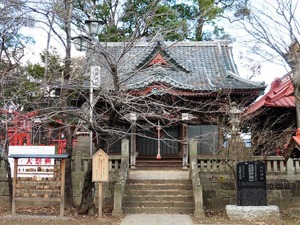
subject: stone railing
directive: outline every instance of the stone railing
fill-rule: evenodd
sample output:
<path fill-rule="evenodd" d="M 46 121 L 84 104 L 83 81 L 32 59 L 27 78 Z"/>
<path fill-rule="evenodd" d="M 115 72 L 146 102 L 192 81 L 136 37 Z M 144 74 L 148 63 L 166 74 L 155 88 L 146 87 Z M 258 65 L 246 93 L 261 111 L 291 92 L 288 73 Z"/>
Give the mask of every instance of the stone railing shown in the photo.
<path fill-rule="evenodd" d="M 203 206 L 203 191 L 199 176 L 199 171 L 197 165 L 197 164 L 194 160 L 192 163 L 191 161 L 190 171 L 190 175 L 192 182 L 193 189 L 194 203 L 195 205 L 194 216 L 198 218 L 204 218 L 205 216 Z"/>
<path fill-rule="evenodd" d="M 196 141 L 192 141 L 190 144 L 190 179 L 192 180 L 193 192 L 195 208 L 194 212 L 194 216 L 198 218 L 204 218 L 205 216 L 203 206 L 203 191 L 202 186 L 200 181 L 198 165 L 197 164 L 197 143 Z"/>
<path fill-rule="evenodd" d="M 79 172 L 86 172 L 87 170 L 89 161 L 91 160 L 91 156 L 87 156 L 82 154 L 80 151 L 76 151 L 75 155 L 73 155 L 72 160 L 74 171 Z M 121 155 L 110 155 L 109 158 L 109 171 L 112 172 L 117 171 L 120 169 L 121 161 Z"/>
<path fill-rule="evenodd" d="M 88 169 L 88 165 L 91 161 L 91 157 L 88 151 L 84 151 L 84 149 L 88 149 L 89 145 L 84 145 L 80 142 L 80 148 L 75 149 L 72 158 L 72 164 L 73 172 L 72 170 L 73 186 L 73 201 L 76 206 L 80 205 L 82 192 L 83 184 L 84 177 Z M 115 184 L 119 182 L 119 174 L 122 169 L 122 161 L 126 159 L 128 163 L 128 156 L 126 157 L 124 156 L 128 155 L 128 140 L 122 140 L 122 150 L 121 154 L 115 154 L 113 155 L 109 154 L 108 170 L 109 170 L 109 184 Z M 113 191 L 113 185 L 104 185 L 104 194 L 105 198 L 109 199 L 109 202 L 113 197 L 112 195 Z"/>
<path fill-rule="evenodd" d="M 264 161 L 266 164 L 266 170 L 267 174 L 286 174 L 290 175 L 295 174 L 300 174 L 300 159 L 291 159 L 291 158 L 286 161 L 285 161 L 284 157 L 280 156 L 269 156 L 264 159 L 260 161 Z M 215 157 L 207 157 L 197 156 L 197 164 L 200 172 L 217 173 L 226 173 L 231 171 L 230 166 L 231 165 L 235 168 L 237 161 Z M 260 158 L 253 158 L 250 160 L 260 160 Z"/>
<path fill-rule="evenodd" d="M 129 163 L 127 159 L 123 159 L 121 163 L 121 166 L 119 172 L 119 176 L 117 181 L 118 182 L 114 184 L 114 208 L 112 212 L 112 215 L 115 216 L 120 216 L 123 214 L 122 205 L 123 197 L 125 189 L 126 182 L 129 168 Z"/>
<path fill-rule="evenodd" d="M 72 165 L 73 193 L 73 201 L 75 206 L 79 206 L 81 202 L 83 185 L 84 185 L 83 181 L 85 176 L 88 169 L 88 164 L 92 161 L 91 156 L 78 150 L 78 151 L 74 152 L 72 159 Z M 110 182 L 114 182 L 120 168 L 121 162 L 121 155 L 114 155 L 109 157 L 108 167 L 109 171 L 109 178 Z M 110 195 L 111 191 L 105 189 L 106 193 L 105 191 L 106 197 Z"/>
<path fill-rule="evenodd" d="M 121 163 L 118 176 L 117 181 L 114 185 L 114 204 L 112 214 L 114 216 L 119 216 L 123 215 L 122 205 L 123 197 L 125 191 L 125 187 L 127 178 L 129 171 L 129 141 L 128 139 L 124 139 L 122 140 L 121 157 Z"/>

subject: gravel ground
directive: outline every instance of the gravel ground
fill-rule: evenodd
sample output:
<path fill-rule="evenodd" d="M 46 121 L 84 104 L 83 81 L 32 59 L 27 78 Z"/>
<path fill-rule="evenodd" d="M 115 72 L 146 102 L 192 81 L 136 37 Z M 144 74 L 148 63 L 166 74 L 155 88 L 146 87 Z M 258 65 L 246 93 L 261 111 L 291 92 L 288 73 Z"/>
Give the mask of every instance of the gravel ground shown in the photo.
<path fill-rule="evenodd" d="M 104 213 L 102 219 L 100 219 L 96 216 L 77 215 L 76 211 L 74 210 L 69 211 L 65 209 L 65 216 L 60 218 L 59 213 L 59 207 L 17 207 L 17 215 L 14 217 L 12 217 L 8 208 L 0 207 L 0 224 L 13 225 L 35 225 L 39 224 L 56 225 L 99 225 L 97 224 L 106 225 L 119 225 L 122 218 L 112 217 L 110 212 Z"/>
<path fill-rule="evenodd" d="M 11 216 L 8 208 L 0 207 L 0 224 L 11 225 L 39 225 L 37 224 L 57 225 L 120 225 L 122 218 L 112 217 L 109 211 L 104 213 L 102 219 L 100 219 L 96 216 L 89 216 L 77 215 L 75 210 L 69 211 L 65 211 L 65 216 L 63 217 L 58 216 L 59 214 L 59 207 L 29 207 L 17 208 L 17 215 L 14 217 Z M 239 221 L 233 222 L 228 220 L 224 212 L 222 211 L 218 212 L 210 211 L 206 211 L 206 218 L 202 219 L 194 219 L 194 224 L 229 224 L 252 225 L 291 225 L 300 224 L 300 209 L 292 209 L 281 212 L 281 221 L 256 222 L 246 223 Z"/>

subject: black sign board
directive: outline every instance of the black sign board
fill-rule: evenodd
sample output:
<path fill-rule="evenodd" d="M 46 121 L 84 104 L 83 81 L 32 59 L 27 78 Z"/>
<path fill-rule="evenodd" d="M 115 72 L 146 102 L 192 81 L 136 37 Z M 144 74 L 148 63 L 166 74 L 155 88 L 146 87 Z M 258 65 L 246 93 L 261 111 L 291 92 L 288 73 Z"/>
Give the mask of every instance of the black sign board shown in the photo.
<path fill-rule="evenodd" d="M 266 201 L 266 167 L 264 162 L 258 161 L 247 161 L 245 162 L 241 162 L 237 164 L 236 172 L 237 178 L 237 206 L 266 206 L 267 202 Z"/>

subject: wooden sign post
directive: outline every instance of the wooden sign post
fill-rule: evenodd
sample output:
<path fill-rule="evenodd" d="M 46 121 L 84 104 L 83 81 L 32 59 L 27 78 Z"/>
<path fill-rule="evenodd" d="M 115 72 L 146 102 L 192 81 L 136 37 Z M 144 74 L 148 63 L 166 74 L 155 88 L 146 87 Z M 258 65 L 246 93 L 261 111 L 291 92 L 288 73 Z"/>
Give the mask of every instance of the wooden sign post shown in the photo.
<path fill-rule="evenodd" d="M 104 182 L 108 182 L 109 180 L 109 175 L 108 164 L 109 156 L 101 149 L 99 149 L 92 157 L 92 181 L 94 182 L 98 182 L 99 186 L 99 191 L 98 210 L 98 218 L 101 219 L 102 217 L 102 206 L 103 200 L 102 183 Z"/>

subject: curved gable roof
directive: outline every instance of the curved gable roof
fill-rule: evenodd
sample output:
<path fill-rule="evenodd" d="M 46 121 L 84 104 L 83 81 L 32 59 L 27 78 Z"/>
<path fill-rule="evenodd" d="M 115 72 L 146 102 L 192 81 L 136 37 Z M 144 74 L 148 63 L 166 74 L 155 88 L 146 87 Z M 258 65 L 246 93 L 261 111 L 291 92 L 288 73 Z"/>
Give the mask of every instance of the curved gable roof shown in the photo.
<path fill-rule="evenodd" d="M 262 108 L 263 107 L 282 107 L 291 108 L 295 107 L 294 88 L 292 82 L 290 78 L 291 74 L 289 73 L 287 74 L 281 78 L 275 78 L 275 79 L 271 84 L 270 90 L 263 96 L 246 110 L 245 115 L 250 114 Z"/>
<path fill-rule="evenodd" d="M 119 83 L 122 90 L 127 90 L 138 89 L 149 86 L 152 83 L 164 83 L 176 88 L 183 90 L 188 90 L 194 92 L 216 92 L 222 90 L 233 90 L 241 91 L 246 90 L 248 93 L 253 91 L 257 94 L 265 88 L 264 83 L 252 82 L 239 77 L 232 55 L 232 49 L 229 45 L 229 42 L 171 42 L 153 41 L 155 42 L 146 42 L 136 43 L 126 52 L 120 50 L 124 43 L 112 43 L 104 46 L 105 51 L 114 56 L 118 61 L 118 72 L 121 74 Z M 106 88 L 112 87 L 112 83 L 110 77 L 109 70 L 105 68 L 101 70 L 101 78 Z M 159 53 L 162 58 L 163 63 L 150 63 Z"/>
<path fill-rule="evenodd" d="M 176 71 L 182 71 L 187 73 L 191 72 L 186 68 L 179 62 L 178 62 L 176 58 L 172 56 L 172 54 L 168 49 L 168 48 L 163 42 L 159 41 L 157 41 L 155 45 L 151 46 L 152 50 L 149 54 L 145 54 L 143 58 L 140 59 L 140 63 L 137 64 L 136 68 L 137 70 L 142 68 L 144 69 L 148 67 L 150 62 L 156 57 L 157 57 L 159 54 L 168 65 L 169 63 L 169 67 Z"/>

